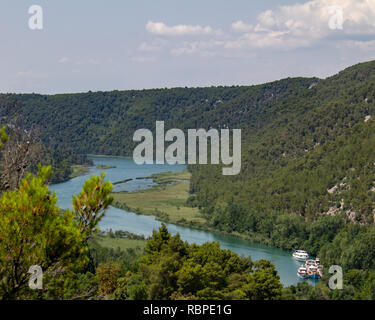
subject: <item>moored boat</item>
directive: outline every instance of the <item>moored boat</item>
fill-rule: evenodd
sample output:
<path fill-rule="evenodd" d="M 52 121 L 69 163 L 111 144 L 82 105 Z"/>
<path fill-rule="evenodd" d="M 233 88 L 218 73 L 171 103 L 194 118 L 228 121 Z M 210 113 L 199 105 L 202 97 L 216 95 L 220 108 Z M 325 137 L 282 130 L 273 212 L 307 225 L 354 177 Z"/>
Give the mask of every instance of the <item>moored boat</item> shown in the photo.
<path fill-rule="evenodd" d="M 307 267 L 307 273 L 309 278 L 316 279 L 320 279 L 321 277 L 321 275 L 319 271 L 317 266 L 313 265 L 310 265 L 312 266 Z"/>
<path fill-rule="evenodd" d="M 307 259 L 309 260 L 306 260 L 305 265 L 307 268 L 311 266 L 316 266 L 316 261 L 311 259 Z"/>
<path fill-rule="evenodd" d="M 302 266 L 298 269 L 297 274 L 297 276 L 304 279 L 308 278 L 307 269 L 306 267 Z"/>
<path fill-rule="evenodd" d="M 308 259 L 309 257 L 308 253 L 306 251 L 302 250 L 298 250 L 300 249 L 296 250 L 295 251 L 292 255 L 293 257 L 294 258 L 298 260 L 304 261 Z"/>
<path fill-rule="evenodd" d="M 323 267 L 320 263 L 320 259 L 318 258 L 312 259 L 308 259 L 309 257 L 306 251 L 302 250 L 297 250 L 293 253 L 293 257 L 299 260 L 301 260 L 305 261 L 305 264 L 300 267 L 297 272 L 297 276 L 304 279 L 308 278 L 315 279 L 319 279 L 322 277 L 322 273 Z"/>
<path fill-rule="evenodd" d="M 315 259 L 316 264 L 316 268 L 317 266 L 319 273 L 320 271 L 320 275 L 321 273 L 322 275 L 323 265 L 320 264 L 320 259 L 318 258 Z"/>

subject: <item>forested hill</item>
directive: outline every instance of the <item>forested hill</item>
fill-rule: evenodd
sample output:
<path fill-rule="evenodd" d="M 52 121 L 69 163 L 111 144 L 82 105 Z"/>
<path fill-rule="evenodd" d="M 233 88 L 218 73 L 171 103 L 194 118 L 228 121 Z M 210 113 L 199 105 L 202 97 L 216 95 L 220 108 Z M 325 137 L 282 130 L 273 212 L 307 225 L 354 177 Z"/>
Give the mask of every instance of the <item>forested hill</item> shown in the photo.
<path fill-rule="evenodd" d="M 34 94 L 6 95 L 7 101 L 17 101 L 26 126 L 36 124 L 42 128 L 44 142 L 52 148 L 68 148 L 79 154 L 92 153 L 112 155 L 130 155 L 134 147 L 132 140 L 134 131 L 139 128 L 154 128 L 156 120 L 165 120 L 167 128 L 239 128 L 243 128 L 242 169 L 240 176 L 224 177 L 216 166 L 193 167 L 192 192 L 191 204 L 203 207 L 207 218 L 212 224 L 229 232 L 258 232 L 260 218 L 274 213 L 287 213 L 311 219 L 319 215 L 337 215 L 342 213 L 354 221 L 369 223 L 374 222 L 375 180 L 375 154 L 374 150 L 375 134 L 373 118 L 375 105 L 375 62 L 368 62 L 351 67 L 332 77 L 322 80 L 314 78 L 290 78 L 262 85 L 200 88 L 185 88 L 81 93 L 77 94 L 43 95 Z"/>
<path fill-rule="evenodd" d="M 167 128 L 201 128 L 231 126 L 242 127 L 259 127 L 264 125 L 268 116 L 272 113 L 272 106 L 279 101 L 284 101 L 290 97 L 296 96 L 301 91 L 306 89 L 318 79 L 295 78 L 283 80 L 262 85 L 247 87 L 243 86 L 198 88 L 184 88 L 129 91 L 93 92 L 73 94 L 47 95 L 30 94 L 2 95 L 8 102 L 17 102 L 21 105 L 19 111 L 23 117 L 26 127 L 35 124 L 43 128 L 43 136 L 45 143 L 58 149 L 63 146 L 73 150 L 78 154 L 90 153 L 112 155 L 131 155 L 134 147 L 132 139 L 136 129 L 143 128 L 153 129 L 157 120 L 164 120 Z"/>
<path fill-rule="evenodd" d="M 192 191 L 197 195 L 193 202 L 206 208 L 206 213 L 213 223 L 225 228 L 229 231 L 255 231 L 257 222 L 269 217 L 270 226 L 263 225 L 262 234 L 271 233 L 271 226 L 276 224 L 277 217 L 270 217 L 275 213 L 286 213 L 301 216 L 308 220 L 325 215 L 335 216 L 341 215 L 350 220 L 366 224 L 374 222 L 375 204 L 375 123 L 373 119 L 375 108 L 375 62 L 367 62 L 347 69 L 332 77 L 321 81 L 315 86 L 296 95 L 273 105 L 274 119 L 250 137 L 246 137 L 243 144 L 242 171 L 239 176 L 223 177 L 217 167 L 212 169 L 194 167 Z M 236 208 L 227 209 L 235 203 Z"/>

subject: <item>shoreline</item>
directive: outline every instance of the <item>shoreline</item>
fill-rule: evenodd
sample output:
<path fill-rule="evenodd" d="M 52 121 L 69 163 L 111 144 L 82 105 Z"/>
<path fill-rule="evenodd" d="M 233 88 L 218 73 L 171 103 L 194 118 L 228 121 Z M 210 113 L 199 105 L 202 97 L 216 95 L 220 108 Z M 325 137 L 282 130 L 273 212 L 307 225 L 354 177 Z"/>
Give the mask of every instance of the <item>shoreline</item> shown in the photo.
<path fill-rule="evenodd" d="M 134 159 L 130 156 L 117 156 L 107 155 L 91 154 L 87 154 L 87 157 L 94 157 L 109 158 L 113 158 L 128 159 Z"/>
<path fill-rule="evenodd" d="M 199 216 L 183 218 L 183 217 L 179 219 L 175 216 L 171 218 L 169 213 L 160 209 L 164 209 L 160 206 L 154 211 L 143 202 L 142 201 L 143 207 L 138 207 L 136 203 L 130 205 L 126 202 L 137 202 L 133 199 L 116 199 L 116 195 L 120 198 L 122 193 L 127 197 L 133 195 L 138 196 L 141 198 L 147 197 L 147 192 L 151 197 L 153 192 L 157 192 L 164 187 L 172 187 L 177 185 L 178 183 L 190 181 L 190 179 L 182 179 L 178 174 L 174 173 L 168 174 L 168 172 L 151 175 L 150 177 L 155 185 L 142 190 L 131 192 L 111 192 L 115 197 L 115 201 L 110 205 L 113 207 L 140 215 L 152 217 L 157 221 L 183 227 L 202 231 L 215 233 L 219 235 L 223 235 L 233 237 L 254 243 L 263 245 L 279 249 L 285 252 L 290 252 L 288 248 L 283 248 L 272 243 L 271 240 L 257 234 L 245 234 L 236 232 L 232 233 L 216 229 L 208 224 L 207 220 L 199 211 Z M 160 193 L 164 195 L 168 192 L 163 189 Z M 165 209 L 175 211 L 174 206 Z M 179 172 L 179 175 L 183 174 L 186 169 Z M 179 209 L 176 206 L 176 210 L 181 210 Z M 165 185 L 167 181 L 169 184 Z M 190 209 L 192 207 L 186 207 Z"/>
<path fill-rule="evenodd" d="M 197 213 L 198 208 L 194 208 L 191 215 L 184 210 L 191 210 L 190 203 L 184 204 L 190 194 L 187 193 L 189 184 L 187 177 L 190 173 L 184 168 L 180 171 L 164 171 L 154 174 L 152 178 L 154 182 L 158 182 L 158 186 L 143 188 L 137 196 L 138 200 L 143 198 L 139 206 L 139 210 L 133 209 L 138 207 L 138 202 L 131 202 L 129 208 L 112 203 L 111 207 L 119 208 L 126 211 L 118 212 L 118 220 L 125 219 L 127 210 L 135 215 L 149 216 L 153 221 L 157 221 L 152 228 L 158 230 L 161 222 L 170 224 L 174 226 L 179 226 L 185 229 L 175 231 L 187 235 L 191 232 L 198 231 L 202 232 L 198 239 L 207 239 L 204 241 L 217 241 L 227 243 L 236 243 L 233 248 L 231 246 L 227 249 L 236 252 L 237 245 L 247 251 L 247 248 L 258 251 L 267 250 L 275 250 L 275 254 L 285 257 L 286 263 L 290 263 L 288 259 L 291 255 L 290 250 L 286 250 L 274 245 L 269 241 L 256 234 L 244 234 L 228 232 L 219 230 L 208 224 L 206 219 L 202 220 L 203 216 Z M 282 282 L 285 287 L 297 283 L 285 270 L 284 266 L 280 266 L 286 275 Z M 158 189 L 156 193 L 150 194 L 144 193 L 153 188 Z M 166 215 L 160 215 L 161 211 L 169 212 L 172 219 Z M 159 198 L 157 197 L 163 192 L 167 192 L 167 195 Z M 135 232 L 139 229 L 132 228 L 128 230 Z M 262 259 L 262 255 L 259 256 L 256 260 Z M 142 176 L 141 172 L 134 176 Z M 171 184 L 162 184 L 166 182 L 172 182 Z M 158 208 L 159 210 L 155 212 L 153 208 Z M 186 215 L 186 221 L 181 220 Z M 173 184 L 172 180 L 178 180 Z M 169 208 L 164 204 L 170 204 Z M 177 212 L 176 207 L 180 207 Z M 147 178 L 152 177 L 148 174 Z M 123 214 L 124 218 L 120 218 Z"/>
<path fill-rule="evenodd" d="M 154 214 L 150 214 L 146 212 L 142 212 L 136 208 L 132 208 L 125 205 L 117 205 L 114 201 L 111 206 L 121 210 L 127 211 L 133 213 L 137 215 L 141 215 L 145 216 L 152 217 L 157 221 L 164 223 L 172 224 L 177 226 L 194 229 L 195 230 L 210 232 L 222 235 L 233 237 L 251 242 L 257 244 L 265 245 L 265 246 L 279 249 L 289 253 L 289 250 L 270 243 L 266 239 L 268 238 L 258 237 L 254 234 L 253 236 L 239 233 L 231 233 L 224 231 L 218 230 L 212 227 L 202 224 L 194 222 L 179 222 L 171 221 L 168 219 L 164 219 Z"/>
<path fill-rule="evenodd" d="M 168 214 L 162 212 L 154 212 L 152 213 L 144 211 L 139 208 L 131 207 L 115 201 L 111 206 L 116 208 L 134 213 L 134 214 L 152 217 L 157 221 L 164 223 L 173 224 L 177 226 L 194 229 L 196 230 L 215 233 L 221 235 L 233 237 L 254 243 L 259 244 L 289 252 L 290 250 L 276 245 L 271 242 L 271 240 L 262 236 L 255 234 L 232 233 L 216 229 L 213 227 L 201 222 L 189 220 L 181 221 L 182 219 L 175 221 L 171 221 Z M 133 192 L 129 194 L 143 193 L 164 185 L 163 181 L 160 181 L 160 176 L 166 173 L 161 172 L 148 177 L 138 177 L 134 179 L 146 178 L 151 179 L 157 185 Z M 116 158 L 125 159 L 132 159 L 132 157 L 126 156 L 97 155 L 94 154 L 87 154 L 88 157 Z M 79 165 L 80 167 L 84 167 L 87 169 L 80 172 L 82 173 L 66 180 L 74 179 L 79 176 L 82 176 L 90 172 L 90 166 Z M 180 173 L 187 169 L 186 168 L 179 172 Z M 112 192 L 118 194 L 122 192 Z M 185 181 L 191 179 L 182 179 Z M 92 167 L 96 167 L 95 163 Z M 207 221 L 203 216 L 202 218 Z"/>

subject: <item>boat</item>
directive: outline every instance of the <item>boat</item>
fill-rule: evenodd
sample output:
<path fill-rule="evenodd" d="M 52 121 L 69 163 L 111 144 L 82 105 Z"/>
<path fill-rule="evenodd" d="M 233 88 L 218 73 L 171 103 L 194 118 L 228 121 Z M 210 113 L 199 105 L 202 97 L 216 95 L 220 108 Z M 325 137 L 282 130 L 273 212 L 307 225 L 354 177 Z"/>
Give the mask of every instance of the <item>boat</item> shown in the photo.
<path fill-rule="evenodd" d="M 320 260 L 321 259 L 317 258 L 315 260 L 316 265 L 318 269 L 318 272 L 319 270 L 321 274 L 322 273 L 323 267 L 324 266 L 320 264 Z"/>
<path fill-rule="evenodd" d="M 311 259 L 307 259 L 309 260 L 306 260 L 305 265 L 307 268 L 311 266 L 317 266 L 316 261 Z"/>
<path fill-rule="evenodd" d="M 317 266 L 312 265 L 308 267 L 307 268 L 307 273 L 309 278 L 316 279 L 320 279 L 321 277 L 321 275 L 319 271 Z"/>
<path fill-rule="evenodd" d="M 303 260 L 305 261 L 305 265 L 301 265 L 297 272 L 297 276 L 304 279 L 308 278 L 315 279 L 319 279 L 322 277 L 322 273 L 323 267 L 320 263 L 320 259 L 319 258 L 313 259 L 308 259 L 308 255 L 306 251 L 301 250 L 297 250 L 293 253 L 293 257 L 299 260 Z"/>
<path fill-rule="evenodd" d="M 296 251 L 292 254 L 293 258 L 297 259 L 298 260 L 304 261 L 308 259 L 309 257 L 308 253 L 306 251 L 302 250 L 294 250 Z"/>
<path fill-rule="evenodd" d="M 307 272 L 307 268 L 303 266 L 302 266 L 298 269 L 297 274 L 297 276 L 301 278 L 305 279 L 309 277 Z"/>

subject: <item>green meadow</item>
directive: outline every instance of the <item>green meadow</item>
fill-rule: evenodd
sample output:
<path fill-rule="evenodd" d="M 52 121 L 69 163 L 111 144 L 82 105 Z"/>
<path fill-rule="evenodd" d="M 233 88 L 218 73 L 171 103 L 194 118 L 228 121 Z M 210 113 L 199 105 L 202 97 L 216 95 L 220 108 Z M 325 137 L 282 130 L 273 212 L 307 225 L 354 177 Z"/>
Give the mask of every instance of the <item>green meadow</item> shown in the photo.
<path fill-rule="evenodd" d="M 183 224 L 189 223 L 200 224 L 206 221 L 201 215 L 198 208 L 193 208 L 187 205 L 186 202 L 189 196 L 190 173 L 186 170 L 180 172 L 166 172 L 153 175 L 152 178 L 158 184 L 149 189 L 129 193 L 125 192 L 112 193 L 114 200 L 113 205 L 139 214 L 150 215 L 156 216 L 159 219 L 170 223 Z"/>

